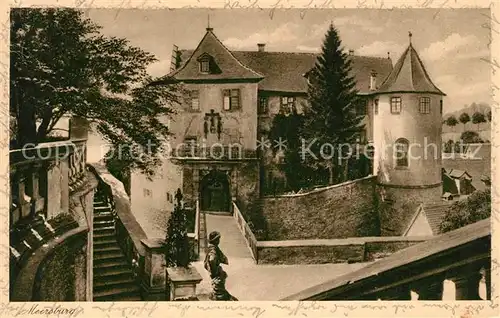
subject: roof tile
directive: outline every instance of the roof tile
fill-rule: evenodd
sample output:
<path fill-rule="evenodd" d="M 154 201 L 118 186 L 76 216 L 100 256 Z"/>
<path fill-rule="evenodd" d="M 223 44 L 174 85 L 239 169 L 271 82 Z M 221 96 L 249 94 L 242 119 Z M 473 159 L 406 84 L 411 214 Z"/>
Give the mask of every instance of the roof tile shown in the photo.
<path fill-rule="evenodd" d="M 301 93 L 306 93 L 308 88 L 307 79 L 303 76 L 314 67 L 319 54 L 315 53 L 275 52 L 243 51 L 233 51 L 232 54 L 243 64 L 263 75 L 264 79 L 259 82 L 259 89 L 266 91 Z M 392 63 L 390 59 L 386 58 L 360 56 L 352 55 L 352 74 L 355 78 L 357 83 L 356 87 L 360 93 L 369 93 L 370 75 L 372 71 L 376 72 L 378 77 L 381 81 L 388 76 L 392 69 Z M 181 59 L 186 60 L 192 54 L 193 50 L 181 50 Z"/>
<path fill-rule="evenodd" d="M 410 43 L 410 44 L 396 63 L 391 73 L 376 92 L 380 93 L 401 92 L 418 92 L 433 93 L 442 95 L 446 95 L 442 91 L 433 84 L 421 60 L 416 51 Z"/>

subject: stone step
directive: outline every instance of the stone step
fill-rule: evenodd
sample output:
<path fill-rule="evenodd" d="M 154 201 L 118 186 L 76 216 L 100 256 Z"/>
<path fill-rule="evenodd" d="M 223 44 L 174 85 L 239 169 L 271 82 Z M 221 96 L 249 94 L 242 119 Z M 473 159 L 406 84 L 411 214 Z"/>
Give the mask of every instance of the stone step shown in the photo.
<path fill-rule="evenodd" d="M 116 268 L 127 268 L 129 265 L 124 257 L 120 257 L 122 258 L 113 259 L 99 260 L 95 260 L 94 258 L 94 269 Z"/>
<path fill-rule="evenodd" d="M 94 251 L 94 255 L 96 255 L 96 253 L 107 253 L 111 252 L 120 251 L 121 253 L 121 249 L 117 242 L 116 243 L 116 244 L 109 246 L 104 246 L 100 245 L 96 248 L 95 246 L 93 250 Z"/>
<path fill-rule="evenodd" d="M 116 241 L 116 237 L 113 229 L 113 232 L 96 233 L 94 228 L 94 231 L 93 236 L 94 242 L 100 241 L 104 241 L 103 240 L 107 241 L 111 239 Z"/>
<path fill-rule="evenodd" d="M 98 221 L 94 221 L 93 224 L 94 229 L 98 228 L 109 227 L 114 227 L 114 221 L 112 220 L 100 220 Z"/>
<path fill-rule="evenodd" d="M 112 277 L 127 277 L 132 275 L 132 272 L 130 268 L 126 267 L 113 267 L 111 268 L 102 268 L 96 273 L 94 273 L 94 280 L 101 279 L 108 279 Z"/>
<path fill-rule="evenodd" d="M 107 289 L 100 291 L 94 293 L 94 301 L 119 301 L 124 298 L 127 298 L 131 296 L 136 297 L 140 297 L 140 289 L 138 285 L 134 284 L 131 284 L 117 288 Z"/>
<path fill-rule="evenodd" d="M 115 277 L 107 277 L 104 279 L 94 279 L 93 287 L 94 293 L 100 291 L 102 291 L 106 289 L 112 289 L 129 286 L 129 285 L 134 284 L 135 286 L 136 282 L 131 272 L 128 277 L 119 277 L 121 276 Z"/>
<path fill-rule="evenodd" d="M 94 222 L 99 221 L 110 221 L 114 222 L 114 215 L 111 213 L 101 213 L 97 214 L 94 214 L 93 218 L 94 220 Z"/>
<path fill-rule="evenodd" d="M 107 202 L 101 201 L 94 201 L 93 204 L 94 207 L 105 207 L 109 205 Z"/>
<path fill-rule="evenodd" d="M 96 236 L 94 235 L 114 234 L 115 232 L 115 227 L 113 226 L 109 226 L 105 227 L 97 227 L 93 229 L 94 237 Z"/>
<path fill-rule="evenodd" d="M 94 206 L 94 213 L 107 212 L 111 211 L 111 207 L 107 206 Z"/>
<path fill-rule="evenodd" d="M 93 245 L 94 250 L 98 250 L 104 248 L 116 246 L 118 244 L 115 237 L 109 237 L 107 238 L 98 238 L 96 241 L 94 238 L 93 242 L 94 246 Z"/>
<path fill-rule="evenodd" d="M 94 251 L 94 262 L 111 259 L 118 259 L 123 258 L 125 257 L 122 251 L 119 249 L 120 250 L 108 251 L 103 251 L 105 252 L 99 251 Z"/>

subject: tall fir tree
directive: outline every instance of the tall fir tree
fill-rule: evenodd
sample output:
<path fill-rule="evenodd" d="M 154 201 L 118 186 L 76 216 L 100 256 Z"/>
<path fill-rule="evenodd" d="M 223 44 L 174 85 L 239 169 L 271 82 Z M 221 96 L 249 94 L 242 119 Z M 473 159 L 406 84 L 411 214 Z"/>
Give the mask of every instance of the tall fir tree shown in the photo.
<path fill-rule="evenodd" d="M 188 232 L 187 225 L 187 217 L 182 205 L 182 195 L 179 188 L 175 196 L 176 200 L 176 204 L 174 210 L 170 216 L 167 225 L 167 230 L 165 244 L 165 258 L 167 267 L 183 267 L 185 268 L 189 267 L 191 258 L 189 241 L 187 233 Z"/>
<path fill-rule="evenodd" d="M 308 74 L 309 83 L 308 90 L 309 107 L 304 109 L 304 125 L 302 131 L 302 135 L 305 139 L 303 150 L 303 154 L 306 164 L 314 168 L 328 168 L 330 183 L 346 181 L 347 175 L 348 163 L 346 159 L 351 148 L 343 145 L 352 145 L 356 143 L 364 126 L 362 122 L 364 116 L 356 113 L 356 105 L 361 101 L 357 94 L 355 78 L 350 75 L 352 62 L 348 54 L 344 52 L 338 32 L 332 23 L 327 31 L 322 48 L 322 52 L 318 58 L 314 67 Z"/>

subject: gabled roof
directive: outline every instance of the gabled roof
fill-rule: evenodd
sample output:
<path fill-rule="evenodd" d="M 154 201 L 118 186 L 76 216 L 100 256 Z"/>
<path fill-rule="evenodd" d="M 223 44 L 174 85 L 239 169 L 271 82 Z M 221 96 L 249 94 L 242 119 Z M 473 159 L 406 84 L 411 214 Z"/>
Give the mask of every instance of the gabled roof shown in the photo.
<path fill-rule="evenodd" d="M 265 77 L 259 84 L 259 90 L 277 92 L 306 93 L 308 88 L 308 82 L 304 75 L 314 67 L 319 54 L 315 53 L 275 52 L 243 51 L 233 51 L 232 54 L 242 63 Z M 370 93 L 369 85 L 370 83 L 370 75 L 373 70 L 377 73 L 377 80 L 381 83 L 390 73 L 392 69 L 392 63 L 390 59 L 386 58 L 372 57 L 352 55 L 352 74 L 355 78 L 357 83 L 356 88 L 362 94 Z M 186 61 L 193 51 L 189 50 L 181 50 L 181 60 Z"/>
<path fill-rule="evenodd" d="M 452 203 L 452 202 L 441 201 L 441 202 L 422 204 L 419 205 L 410 222 L 408 226 L 404 232 L 404 236 L 408 233 L 413 225 L 420 214 L 424 214 L 431 228 L 433 235 L 437 235 L 440 234 L 439 227 L 445 216 L 448 209 Z"/>
<path fill-rule="evenodd" d="M 472 178 L 469 173 L 466 172 L 466 171 L 455 169 L 451 169 L 448 173 L 449 176 L 453 178 L 461 178 L 464 176 L 468 179 L 472 179 Z"/>
<path fill-rule="evenodd" d="M 441 203 L 423 204 L 422 207 L 422 213 L 424 213 L 434 235 L 441 234 L 439 229 L 440 225 L 444 218 L 448 209 L 451 206 L 452 202 L 446 202 L 442 201 Z"/>
<path fill-rule="evenodd" d="M 239 61 L 222 43 L 214 34 L 211 28 L 207 28 L 207 32 L 197 47 L 190 55 L 180 68 L 168 75 L 180 81 L 193 80 L 226 80 L 230 79 L 247 80 L 259 80 L 264 77 Z M 200 73 L 199 64 L 198 60 L 201 56 L 210 57 L 220 71 L 213 73 Z M 185 57 L 180 57 L 184 60 Z"/>
<path fill-rule="evenodd" d="M 420 58 L 410 42 L 410 44 L 396 63 L 391 73 L 383 83 L 382 83 L 377 91 L 379 93 L 402 92 L 409 92 L 432 93 L 441 95 L 445 95 L 442 91 L 433 84 Z"/>

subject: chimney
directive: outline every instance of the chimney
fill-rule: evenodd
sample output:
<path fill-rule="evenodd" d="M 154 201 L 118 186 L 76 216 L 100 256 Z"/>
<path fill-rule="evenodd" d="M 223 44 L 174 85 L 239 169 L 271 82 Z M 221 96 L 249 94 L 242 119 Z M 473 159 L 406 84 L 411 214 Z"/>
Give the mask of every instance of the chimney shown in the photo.
<path fill-rule="evenodd" d="M 352 50 L 349 50 L 349 55 L 354 55 L 354 50 L 350 49 Z"/>
<path fill-rule="evenodd" d="M 265 50 L 265 44 L 263 43 L 259 43 L 257 44 L 258 48 L 259 53 L 260 52 L 264 52 Z"/>
<path fill-rule="evenodd" d="M 377 73 L 373 70 L 372 69 L 370 76 L 370 90 L 376 90 L 376 81 Z"/>

